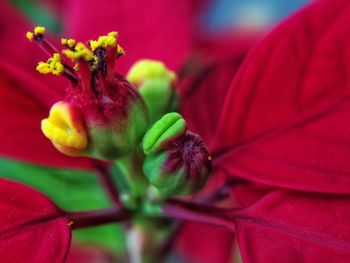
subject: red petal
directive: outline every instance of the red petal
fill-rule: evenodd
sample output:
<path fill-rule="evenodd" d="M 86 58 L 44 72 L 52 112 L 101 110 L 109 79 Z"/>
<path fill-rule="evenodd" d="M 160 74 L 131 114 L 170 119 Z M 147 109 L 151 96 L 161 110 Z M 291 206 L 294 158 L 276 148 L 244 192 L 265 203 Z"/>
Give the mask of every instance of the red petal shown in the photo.
<path fill-rule="evenodd" d="M 192 10 L 193 0 L 166 0 L 162 1 L 154 0 L 150 0 L 146 2 L 142 0 L 120 0 L 117 2 L 113 0 L 108 0 L 96 2 L 95 0 L 80 0 L 76 1 L 67 1 L 67 13 L 68 23 L 66 27 L 70 35 L 76 37 L 81 40 L 94 39 L 100 35 L 104 35 L 108 32 L 117 30 L 120 34 L 120 43 L 124 48 L 127 54 L 125 57 L 120 59 L 117 64 L 118 71 L 125 73 L 136 60 L 144 58 L 148 58 L 161 60 L 167 64 L 170 68 L 178 68 L 183 62 L 188 55 L 192 46 L 192 34 L 195 21 Z"/>
<path fill-rule="evenodd" d="M 350 261 L 350 228 L 349 224 L 350 214 L 350 207 L 349 198 L 326 196 L 288 193 L 281 191 L 276 191 L 267 195 L 256 204 L 248 209 L 235 214 L 237 235 L 240 249 L 244 262 L 251 263 L 277 263 L 284 262 L 288 263 L 307 262 L 329 263 L 330 262 L 338 263 L 342 262 L 345 263 Z"/>
<path fill-rule="evenodd" d="M 251 45 L 255 41 L 256 37 L 248 38 L 243 38 L 235 36 L 230 38 L 210 39 L 200 39 L 196 51 L 196 53 L 184 68 L 180 76 L 179 89 L 181 100 L 181 111 L 187 122 L 190 130 L 195 132 L 201 135 L 207 144 L 209 144 L 218 124 L 218 120 L 217 116 L 220 116 L 223 106 L 223 99 L 226 95 L 233 77 Z M 233 251 L 233 234 L 223 229 L 196 223 L 188 223 L 181 234 L 177 244 L 180 254 L 183 254 L 184 259 L 190 259 L 196 262 L 210 263 L 223 262 L 229 262 L 231 256 Z M 207 187 L 212 191 L 218 184 L 222 184 L 224 180 L 220 180 L 218 172 Z"/>
<path fill-rule="evenodd" d="M 350 193 L 350 163 L 348 159 L 350 155 L 350 138 L 349 134 L 350 120 L 350 86 L 348 80 L 350 65 L 350 27 L 343 26 L 350 24 L 350 2 L 343 0 L 329 1 L 317 1 L 280 25 L 256 47 L 247 58 L 231 87 L 215 141 L 216 155 L 215 165 L 228 170 L 236 176 L 266 184 L 308 191 L 335 193 Z"/>
<path fill-rule="evenodd" d="M 236 72 L 252 43 L 254 42 L 255 38 L 239 38 L 235 37 L 226 39 L 204 40 L 200 41 L 197 51 L 193 58 L 188 62 L 180 76 L 179 89 L 181 100 L 181 111 L 188 123 L 189 129 L 201 135 L 206 143 L 209 144 L 213 135 L 216 130 L 223 106 L 223 98 L 225 98 L 231 82 Z"/>
<path fill-rule="evenodd" d="M 43 118 L 47 116 L 50 107 L 53 102 L 63 98 L 63 92 L 66 84 L 58 78 L 42 76 L 34 70 L 36 63 L 39 59 L 40 50 L 34 43 L 30 43 L 25 37 L 26 31 L 31 30 L 31 26 L 23 19 L 18 16 L 5 2 L 0 5 L 0 23 L 2 32 L 0 36 L 0 114 L 1 118 L 0 141 L 0 155 L 29 161 L 38 163 L 58 166 L 90 168 L 95 165 L 91 160 L 66 157 L 58 152 L 42 134 L 40 130 L 40 123 Z"/>
<path fill-rule="evenodd" d="M 70 229 L 68 225 L 68 221 L 64 218 L 58 216 L 62 213 L 53 203 L 40 193 L 26 186 L 8 180 L 0 179 L 0 230 L 0 262 L 36 262 L 40 263 L 53 262 L 64 262 L 70 245 Z"/>
<path fill-rule="evenodd" d="M 31 96 L 31 99 L 37 99 L 43 104 L 48 107 L 58 100 L 63 98 L 66 83 L 62 78 L 58 78 L 54 76 L 42 76 L 35 70 L 38 60 L 47 60 L 47 56 L 43 54 L 35 43 L 30 43 L 25 36 L 26 32 L 33 30 L 33 25 L 19 15 L 20 14 L 5 1 L 1 1 L 0 10 L 1 14 L 0 21 L 1 28 L 0 41 L 0 54 L 1 58 L 0 63 L 0 72 L 13 79 L 16 83 L 21 84 L 16 87 L 24 91 L 25 91 L 27 96 Z"/>
<path fill-rule="evenodd" d="M 190 259 L 190 262 L 213 263 L 225 263 L 229 262 L 230 257 L 233 251 L 233 234 L 222 228 L 214 227 L 202 224 L 194 223 L 187 223 L 185 228 L 178 241 L 178 248 L 184 259 Z"/>

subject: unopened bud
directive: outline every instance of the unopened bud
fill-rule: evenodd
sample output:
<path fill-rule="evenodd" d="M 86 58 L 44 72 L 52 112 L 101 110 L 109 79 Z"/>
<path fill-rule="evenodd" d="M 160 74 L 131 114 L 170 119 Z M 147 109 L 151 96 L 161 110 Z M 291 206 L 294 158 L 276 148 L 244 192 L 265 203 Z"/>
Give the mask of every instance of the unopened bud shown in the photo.
<path fill-rule="evenodd" d="M 207 148 L 200 136 L 186 130 L 179 120 L 178 116 L 168 114 L 154 124 L 150 130 L 146 134 L 143 140 L 143 148 L 147 156 L 144 162 L 143 170 L 150 183 L 158 190 L 161 195 L 166 197 L 176 195 L 185 195 L 193 193 L 200 190 L 204 186 L 211 171 L 211 159 Z"/>
<path fill-rule="evenodd" d="M 178 110 L 178 97 L 174 88 L 174 84 L 176 79 L 176 74 L 170 70 L 162 63 L 158 61 L 144 59 L 146 60 L 141 60 L 135 63 L 129 71 L 127 75 L 127 80 L 133 84 L 137 88 L 144 100 L 150 113 L 150 118 L 152 123 L 157 120 L 163 115 L 169 112 Z"/>

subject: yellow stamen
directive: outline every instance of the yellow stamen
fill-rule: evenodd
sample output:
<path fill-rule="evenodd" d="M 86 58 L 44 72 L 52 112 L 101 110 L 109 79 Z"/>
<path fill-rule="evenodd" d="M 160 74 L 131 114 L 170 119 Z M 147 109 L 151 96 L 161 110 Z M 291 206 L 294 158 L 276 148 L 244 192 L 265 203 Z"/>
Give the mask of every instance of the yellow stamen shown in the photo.
<path fill-rule="evenodd" d="M 61 40 L 61 44 L 70 48 L 74 48 L 76 44 L 76 41 L 74 39 L 70 39 L 62 38 Z"/>
<path fill-rule="evenodd" d="M 31 41 L 33 40 L 34 36 L 35 35 L 31 32 L 27 32 L 26 34 L 26 38 Z"/>
<path fill-rule="evenodd" d="M 37 26 L 39 27 L 35 27 L 33 31 L 28 31 L 26 34 L 26 38 L 31 41 L 35 38 L 34 37 L 38 36 L 39 35 L 43 35 L 45 31 L 45 27 Z"/>
<path fill-rule="evenodd" d="M 62 63 L 61 62 L 61 56 L 57 53 L 55 53 L 52 58 L 49 58 L 47 62 L 39 62 L 37 68 L 36 66 L 36 70 L 40 72 L 42 74 L 46 74 L 51 73 L 58 76 L 62 75 L 64 71 L 64 67 Z"/>
<path fill-rule="evenodd" d="M 125 53 L 124 49 L 119 45 L 117 45 L 117 52 L 119 56 L 126 54 Z"/>
<path fill-rule="evenodd" d="M 94 51 L 98 48 L 105 48 L 109 46 L 113 47 L 117 46 L 117 39 L 118 33 L 116 32 L 110 32 L 109 34 L 104 36 L 100 36 L 97 40 L 90 41 L 90 46 L 92 51 Z"/>
<path fill-rule="evenodd" d="M 74 39 L 68 39 L 67 44 L 69 47 L 73 48 L 75 46 L 76 42 Z"/>
<path fill-rule="evenodd" d="M 88 139 L 85 127 L 83 118 L 79 115 L 78 109 L 66 102 L 58 102 L 52 106 L 51 110 L 48 118 L 44 119 L 41 124 L 41 129 L 45 136 L 55 145 L 81 150 L 87 147 Z"/>
<path fill-rule="evenodd" d="M 39 62 L 36 68 L 36 70 L 40 72 L 42 74 L 46 74 L 51 73 L 51 71 L 48 63 L 43 62 Z"/>
<path fill-rule="evenodd" d="M 117 38 L 118 37 L 118 33 L 119 32 L 113 31 L 107 34 L 109 35 L 107 36 Z"/>
<path fill-rule="evenodd" d="M 38 26 L 34 28 L 34 34 L 37 35 L 43 35 L 45 32 L 45 27 Z"/>
<path fill-rule="evenodd" d="M 82 59 L 86 61 L 91 61 L 94 57 L 92 52 L 88 49 L 84 43 L 78 42 L 80 43 L 77 43 L 73 51 L 68 49 L 62 51 L 62 53 L 72 60 L 75 61 Z"/>
<path fill-rule="evenodd" d="M 98 57 L 96 56 L 94 56 L 93 60 L 93 64 L 92 62 L 90 66 L 92 71 L 96 70 L 98 62 Z"/>

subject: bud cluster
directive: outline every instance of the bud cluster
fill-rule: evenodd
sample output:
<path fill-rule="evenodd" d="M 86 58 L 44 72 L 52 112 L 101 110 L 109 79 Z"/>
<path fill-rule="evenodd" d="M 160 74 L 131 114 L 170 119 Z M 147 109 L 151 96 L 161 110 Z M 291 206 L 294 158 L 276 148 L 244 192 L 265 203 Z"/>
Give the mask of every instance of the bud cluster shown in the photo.
<path fill-rule="evenodd" d="M 42 121 L 42 130 L 44 134 L 61 153 L 73 156 L 88 156 L 106 160 L 111 160 L 121 165 L 125 173 L 134 173 L 136 167 L 140 167 L 142 180 L 148 181 L 150 189 L 156 189 L 161 197 L 190 194 L 199 190 L 203 187 L 210 173 L 211 167 L 211 159 L 208 150 L 200 136 L 188 131 L 185 121 L 180 114 L 176 113 L 178 97 L 174 88 L 176 79 L 175 73 L 167 68 L 161 62 L 150 60 L 142 60 L 136 63 L 130 70 L 126 78 L 114 72 L 115 62 L 124 52 L 117 42 L 118 33 L 113 32 L 86 43 L 78 42 L 73 39 L 62 39 L 61 44 L 66 48 L 60 52 L 44 37 L 45 27 L 36 27 L 33 32 L 27 32 L 28 40 L 35 41 L 48 54 L 53 55 L 45 62 L 39 62 L 37 69 L 42 74 L 52 74 L 66 77 L 69 81 L 65 100 L 58 102 L 52 106 L 48 117 Z M 132 184 L 136 177 L 131 175 L 126 181 Z M 125 194 L 130 197 L 130 192 Z"/>

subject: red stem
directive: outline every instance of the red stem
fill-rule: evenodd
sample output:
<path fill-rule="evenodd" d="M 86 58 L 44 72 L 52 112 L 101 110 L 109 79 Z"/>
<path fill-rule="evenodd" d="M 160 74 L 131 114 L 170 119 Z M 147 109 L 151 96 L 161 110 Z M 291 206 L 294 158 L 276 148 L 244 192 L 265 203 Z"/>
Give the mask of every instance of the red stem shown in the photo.
<path fill-rule="evenodd" d="M 64 216 L 69 219 L 72 223 L 72 228 L 76 229 L 78 228 L 82 228 L 117 222 L 130 220 L 131 216 L 131 212 L 122 208 L 118 206 L 113 207 L 104 209 L 88 211 L 78 212 L 66 212 Z"/>
<path fill-rule="evenodd" d="M 216 226 L 226 227 L 232 231 L 234 231 L 234 219 L 228 213 L 233 209 L 228 209 L 218 208 L 208 205 L 198 204 L 179 200 L 171 199 L 161 206 L 165 214 L 173 218 L 175 218 L 192 221 L 204 223 Z"/>
<path fill-rule="evenodd" d="M 111 175 L 106 167 L 101 164 L 97 164 L 96 166 L 98 175 L 99 175 L 101 181 L 103 186 L 106 190 L 107 192 L 114 204 L 119 205 L 120 205 L 120 200 L 118 190 L 113 180 L 112 179 Z"/>
<path fill-rule="evenodd" d="M 200 203 L 206 204 L 210 204 L 215 203 L 224 199 L 228 197 L 229 195 L 229 189 L 234 185 L 239 184 L 244 182 L 241 180 L 230 180 L 207 196 L 203 198 L 197 198 L 193 199 Z M 161 249 L 161 255 L 164 259 L 166 257 L 175 243 L 179 234 L 180 234 L 184 226 L 185 221 L 183 220 L 178 220 L 175 224 L 171 234 L 170 234 L 168 238 L 164 243 L 164 244 Z"/>

